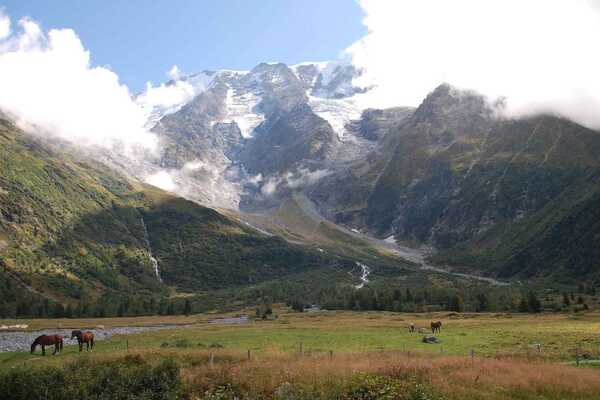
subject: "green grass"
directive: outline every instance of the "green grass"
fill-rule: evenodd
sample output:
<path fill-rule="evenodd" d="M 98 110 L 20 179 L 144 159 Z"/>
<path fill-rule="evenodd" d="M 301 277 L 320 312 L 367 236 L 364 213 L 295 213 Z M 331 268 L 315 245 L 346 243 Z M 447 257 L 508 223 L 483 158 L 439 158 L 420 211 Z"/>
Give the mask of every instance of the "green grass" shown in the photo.
<path fill-rule="evenodd" d="M 600 387 L 596 361 L 582 361 L 578 369 L 573 364 L 576 349 L 589 357 L 598 359 L 600 344 L 600 314 L 591 313 L 575 317 L 567 314 L 517 315 L 493 314 L 398 314 L 383 312 L 343 312 L 293 313 L 276 306 L 277 320 L 255 321 L 247 325 L 218 326 L 202 323 L 207 315 L 191 316 L 188 320 L 200 322 L 192 328 L 166 330 L 116 337 L 108 341 L 99 341 L 92 353 L 79 353 L 75 345 L 67 345 L 61 355 L 43 357 L 26 353 L 0 353 L 0 374 L 22 374 L 23 380 L 41 368 L 58 367 L 67 371 L 79 365 L 102 365 L 122 368 L 134 359 L 139 365 L 156 366 L 166 359 L 173 359 L 180 370 L 183 398 L 250 398 L 281 399 L 280 393 L 285 389 L 300 399 L 385 398 L 382 393 L 390 391 L 421 387 L 435 397 L 395 397 L 391 398 L 495 399 L 597 399 Z M 411 322 L 424 328 L 434 318 L 444 322 L 438 345 L 421 344 L 422 333 L 409 333 L 405 326 Z M 139 319 L 110 319 L 113 325 L 137 324 Z M 146 317 L 145 323 L 161 323 L 160 317 Z M 529 346 L 534 342 L 542 345 L 541 354 Z M 72 320 L 73 324 L 94 322 Z M 247 350 L 251 350 L 251 361 L 247 360 Z M 475 350 L 475 358 L 470 357 L 471 350 Z M 38 326 L 49 326 L 43 320 Z"/>
<path fill-rule="evenodd" d="M 574 361 L 577 349 L 592 358 L 600 358 L 600 314 L 591 314 L 576 318 L 569 315 L 509 315 L 479 314 L 463 315 L 449 318 L 447 314 L 419 315 L 378 312 L 323 312 L 301 314 L 281 313 L 278 319 L 273 321 L 256 321 L 246 325 L 222 326 L 209 325 L 201 323 L 191 328 L 173 329 L 123 336 L 116 336 L 108 341 L 99 341 L 94 352 L 104 354 L 125 353 L 128 345 L 129 351 L 159 350 L 166 347 L 175 351 L 187 351 L 174 346 L 178 343 L 190 348 L 206 349 L 216 345 L 220 348 L 244 354 L 248 349 L 258 355 L 274 351 L 289 353 L 298 352 L 301 344 L 304 352 L 321 352 L 348 353 L 382 351 L 405 351 L 442 353 L 449 355 L 469 355 L 472 349 L 478 356 L 514 355 L 565 361 Z M 420 341 L 424 334 L 407 332 L 406 325 L 411 322 L 420 327 L 426 327 L 431 319 L 441 319 L 444 323 L 442 331 L 438 336 L 440 344 L 425 344 Z M 0 366 L 7 366 L 40 357 L 26 353 L 0 353 Z M 67 345 L 61 357 L 45 357 L 57 361 L 77 356 L 76 347 Z M 534 346 L 537 342 L 541 345 L 541 353 Z"/>

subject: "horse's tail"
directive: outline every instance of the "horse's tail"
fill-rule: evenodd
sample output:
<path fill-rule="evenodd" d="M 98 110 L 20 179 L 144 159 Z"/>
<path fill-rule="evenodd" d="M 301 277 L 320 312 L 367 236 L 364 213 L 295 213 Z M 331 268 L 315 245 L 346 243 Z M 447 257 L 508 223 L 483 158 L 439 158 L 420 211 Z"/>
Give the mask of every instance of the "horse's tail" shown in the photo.
<path fill-rule="evenodd" d="M 94 337 L 92 336 L 90 340 L 90 346 L 92 350 L 94 346 Z"/>

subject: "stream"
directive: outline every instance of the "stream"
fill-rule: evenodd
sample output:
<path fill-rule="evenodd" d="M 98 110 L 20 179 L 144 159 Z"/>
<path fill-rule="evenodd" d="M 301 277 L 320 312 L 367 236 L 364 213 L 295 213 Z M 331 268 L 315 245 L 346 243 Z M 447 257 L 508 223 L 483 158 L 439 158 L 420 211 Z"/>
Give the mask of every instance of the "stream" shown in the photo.
<path fill-rule="evenodd" d="M 421 270 L 434 272 L 451 275 L 457 277 L 485 282 L 497 286 L 507 286 L 511 283 L 473 274 L 454 272 L 450 268 L 439 266 L 435 266 L 427 263 L 426 259 L 435 252 L 435 248 L 424 246 L 417 248 L 413 248 L 397 244 L 393 236 L 391 236 L 383 240 L 372 237 L 361 232 L 356 229 L 350 229 L 340 225 L 336 225 L 339 230 L 353 237 L 367 241 L 378 247 L 382 247 L 390 251 L 400 257 L 408 261 L 418 265 Z M 321 216 L 315 204 L 304 193 L 294 193 L 294 198 L 305 213 L 316 221 L 321 222 L 325 221 L 330 222 Z M 362 284 L 361 288 L 366 284 L 361 277 Z"/>

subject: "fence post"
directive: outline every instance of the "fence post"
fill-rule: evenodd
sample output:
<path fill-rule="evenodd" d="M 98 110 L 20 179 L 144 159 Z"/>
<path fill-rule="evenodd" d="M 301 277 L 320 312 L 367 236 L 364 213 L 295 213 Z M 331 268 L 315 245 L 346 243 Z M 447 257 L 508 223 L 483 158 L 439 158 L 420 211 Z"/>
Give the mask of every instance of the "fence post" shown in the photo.
<path fill-rule="evenodd" d="M 330 359 L 334 358 L 333 357 L 333 351 L 331 350 L 330 349 L 329 354 Z"/>
<path fill-rule="evenodd" d="M 304 343 L 300 342 L 299 346 L 299 350 L 301 357 L 303 354 L 303 344 Z"/>
<path fill-rule="evenodd" d="M 209 362 L 211 369 L 213 366 L 214 355 L 213 352 L 210 352 L 209 355 Z"/>
<path fill-rule="evenodd" d="M 473 362 L 475 355 L 475 353 L 473 349 L 471 349 L 470 353 L 471 359 Z"/>
<path fill-rule="evenodd" d="M 126 340 L 126 351 L 128 352 L 129 351 L 129 347 L 128 340 Z"/>
<path fill-rule="evenodd" d="M 580 364 L 580 348 L 578 344 L 576 351 L 576 365 L 579 366 Z"/>
<path fill-rule="evenodd" d="M 248 361 L 251 361 L 251 351 L 249 348 L 247 351 L 247 357 Z"/>

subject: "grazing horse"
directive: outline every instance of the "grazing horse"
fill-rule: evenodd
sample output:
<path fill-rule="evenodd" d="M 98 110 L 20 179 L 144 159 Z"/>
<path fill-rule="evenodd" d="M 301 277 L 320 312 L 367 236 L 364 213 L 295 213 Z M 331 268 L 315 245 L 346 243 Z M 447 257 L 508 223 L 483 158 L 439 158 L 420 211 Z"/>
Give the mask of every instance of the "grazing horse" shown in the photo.
<path fill-rule="evenodd" d="M 85 342 L 86 346 L 86 351 L 91 351 L 89 350 L 93 349 L 94 343 L 94 335 L 92 332 L 88 331 L 87 332 L 83 332 L 79 330 L 73 330 L 72 333 L 71 340 L 76 337 L 79 345 L 79 351 L 81 352 L 83 349 L 83 345 Z"/>
<path fill-rule="evenodd" d="M 437 332 L 441 332 L 442 322 L 440 321 L 432 321 L 430 325 L 431 325 L 431 329 L 433 334 L 434 334 Z"/>
<path fill-rule="evenodd" d="M 42 355 L 45 356 L 45 346 L 54 345 L 55 347 L 53 355 L 62 351 L 63 345 L 63 340 L 62 336 L 58 335 L 41 335 L 35 339 L 31 346 L 31 354 L 33 354 L 37 346 L 37 345 L 41 345 L 42 351 Z"/>
<path fill-rule="evenodd" d="M 410 323 L 408 327 L 409 332 L 411 333 L 415 332 L 415 325 L 412 323 Z"/>

